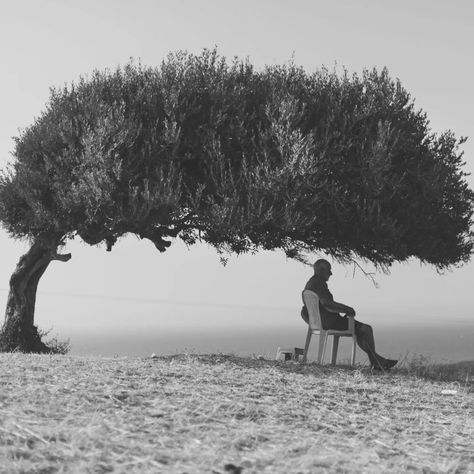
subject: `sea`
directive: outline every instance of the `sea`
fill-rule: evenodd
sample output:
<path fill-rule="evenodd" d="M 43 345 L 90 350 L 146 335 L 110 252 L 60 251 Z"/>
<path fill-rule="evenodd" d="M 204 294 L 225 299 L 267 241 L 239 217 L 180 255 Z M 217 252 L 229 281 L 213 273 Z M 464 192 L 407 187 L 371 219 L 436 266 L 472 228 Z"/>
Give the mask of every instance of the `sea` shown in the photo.
<path fill-rule="evenodd" d="M 279 348 L 303 348 L 308 328 L 299 315 L 299 311 L 294 308 L 182 303 L 171 301 L 157 301 L 142 302 L 119 300 L 113 305 L 108 301 L 98 299 L 85 306 L 84 300 L 77 300 L 77 305 L 69 296 L 67 302 L 65 314 L 55 314 L 54 308 L 61 307 L 56 296 L 53 300 L 43 297 L 37 308 L 36 322 L 41 329 L 50 330 L 49 337 L 56 337 L 60 341 L 69 340 L 71 354 L 86 356 L 90 355 L 109 357 L 147 357 L 153 354 L 159 355 L 219 353 L 274 358 Z M 474 360 L 474 320 L 468 311 L 451 313 L 424 313 L 420 310 L 405 309 L 402 315 L 398 314 L 371 312 L 358 316 L 361 321 L 371 324 L 374 331 L 377 352 L 384 356 L 409 361 L 416 359 L 434 363 L 447 363 Z M 349 360 L 350 338 L 340 338 L 339 361 Z M 314 337 L 310 347 L 310 360 L 315 359 L 318 341 Z M 355 361 L 361 364 L 368 363 L 366 354 L 359 349 Z M 48 300 L 52 306 L 48 309 Z"/>

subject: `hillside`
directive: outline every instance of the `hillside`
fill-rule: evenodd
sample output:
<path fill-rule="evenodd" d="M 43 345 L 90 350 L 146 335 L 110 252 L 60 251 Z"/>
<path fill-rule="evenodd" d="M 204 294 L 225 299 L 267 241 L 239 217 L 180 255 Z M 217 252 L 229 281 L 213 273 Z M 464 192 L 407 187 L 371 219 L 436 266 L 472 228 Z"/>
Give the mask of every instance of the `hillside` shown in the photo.
<path fill-rule="evenodd" d="M 46 474 L 72 472 L 85 473 L 246 473 L 391 472 L 455 473 L 474 472 L 474 372 L 472 364 L 449 367 L 409 367 L 390 373 L 373 373 L 364 367 L 356 369 L 243 358 L 227 355 L 180 355 L 153 359 L 99 358 L 13 354 L 0 354 L 1 385 L 0 398 L 0 469 L 2 473 Z"/>

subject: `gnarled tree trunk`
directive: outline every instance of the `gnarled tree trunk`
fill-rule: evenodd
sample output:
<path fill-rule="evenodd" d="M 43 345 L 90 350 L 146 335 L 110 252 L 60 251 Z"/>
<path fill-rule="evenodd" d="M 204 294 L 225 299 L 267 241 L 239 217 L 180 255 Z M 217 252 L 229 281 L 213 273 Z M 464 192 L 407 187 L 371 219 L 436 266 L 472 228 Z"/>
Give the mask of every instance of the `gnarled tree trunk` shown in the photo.
<path fill-rule="evenodd" d="M 10 286 L 4 322 L 0 335 L 0 351 L 49 352 L 49 348 L 42 341 L 34 322 L 36 295 L 39 280 L 52 260 L 68 261 L 72 254 L 58 254 L 57 250 L 61 240 L 59 236 L 43 235 L 36 238 L 28 252 L 21 257 L 10 279 Z"/>

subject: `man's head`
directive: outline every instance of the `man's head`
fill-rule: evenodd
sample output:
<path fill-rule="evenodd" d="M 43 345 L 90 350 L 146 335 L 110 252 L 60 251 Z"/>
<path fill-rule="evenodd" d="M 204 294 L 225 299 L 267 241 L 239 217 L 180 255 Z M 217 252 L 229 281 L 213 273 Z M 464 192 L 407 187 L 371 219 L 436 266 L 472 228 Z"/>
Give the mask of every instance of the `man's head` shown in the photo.
<path fill-rule="evenodd" d="M 325 281 L 328 281 L 329 277 L 332 275 L 331 266 L 331 265 L 327 260 L 323 259 L 319 259 L 313 264 L 314 274 L 320 277 Z"/>

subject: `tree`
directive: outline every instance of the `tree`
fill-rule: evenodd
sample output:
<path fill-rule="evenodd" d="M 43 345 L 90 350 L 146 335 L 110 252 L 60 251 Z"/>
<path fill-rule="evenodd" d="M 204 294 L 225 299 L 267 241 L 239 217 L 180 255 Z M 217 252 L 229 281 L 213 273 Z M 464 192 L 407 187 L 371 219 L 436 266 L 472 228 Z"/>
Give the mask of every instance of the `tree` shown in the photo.
<path fill-rule="evenodd" d="M 99 72 L 68 87 L 52 91 L 45 112 L 16 139 L 12 165 L 0 178 L 0 219 L 11 237 L 30 240 L 32 248 L 21 258 L 13 274 L 0 342 L 2 350 L 47 351 L 34 324 L 35 295 L 40 278 L 52 260 L 66 261 L 71 257 L 57 252 L 69 239 L 79 237 L 92 246 L 104 242 L 109 252 L 118 238 L 129 233 L 151 240 L 162 253 L 177 236 L 190 245 L 198 241 L 208 242 L 220 252 L 247 252 L 262 249 L 283 249 L 290 258 L 303 259 L 307 253 L 323 250 L 339 260 L 366 259 L 385 269 L 412 256 L 441 269 L 469 260 L 473 244 L 471 229 L 474 196 L 464 178 L 461 143 L 450 131 L 437 135 L 430 131 L 426 114 L 415 108 L 414 102 L 398 80 L 392 80 L 386 71 L 366 70 L 360 75 L 339 74 L 323 69 L 311 74 L 291 64 L 255 71 L 251 64 L 236 60 L 229 63 L 215 52 L 206 50 L 199 56 L 183 53 L 171 54 L 157 69 L 130 64 L 113 72 Z"/>

